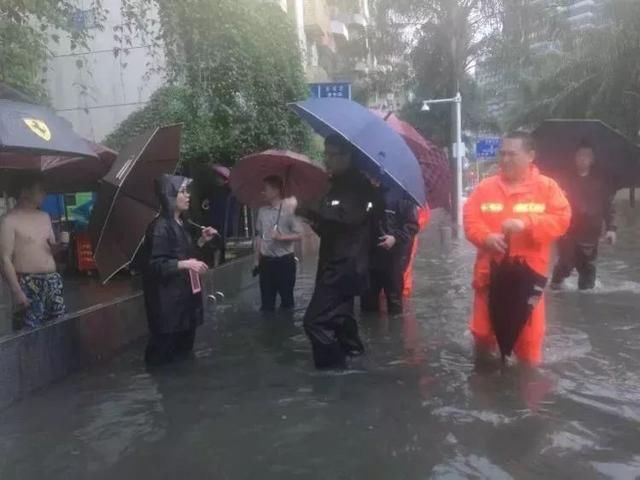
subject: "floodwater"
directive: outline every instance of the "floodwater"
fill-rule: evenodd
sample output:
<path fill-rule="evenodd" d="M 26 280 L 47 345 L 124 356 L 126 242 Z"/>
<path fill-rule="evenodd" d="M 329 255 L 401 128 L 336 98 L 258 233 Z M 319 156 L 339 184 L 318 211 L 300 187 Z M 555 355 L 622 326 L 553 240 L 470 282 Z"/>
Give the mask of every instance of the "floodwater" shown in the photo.
<path fill-rule="evenodd" d="M 437 228 L 426 231 L 416 269 L 416 289 L 410 312 L 395 318 L 363 317 L 361 323 L 369 354 L 355 361 L 351 370 L 340 373 L 319 373 L 311 367 L 309 346 L 299 323 L 312 286 L 313 268 L 303 269 L 298 296 L 300 308 L 292 317 L 263 318 L 255 312 L 257 296 L 254 290 L 223 306 L 200 332 L 195 359 L 149 375 L 141 360 L 143 345 L 136 345 L 109 363 L 74 376 L 0 413 L 0 476 L 1 480 L 142 479 L 388 479 L 640 479 L 640 238 L 638 211 L 624 210 L 618 247 L 602 247 L 599 289 L 591 294 L 578 293 L 574 289 L 548 295 L 549 330 L 544 368 L 534 374 L 513 366 L 486 372 L 474 371 L 470 338 L 466 331 L 470 300 L 470 274 L 473 252 L 467 244 L 439 245 Z"/>

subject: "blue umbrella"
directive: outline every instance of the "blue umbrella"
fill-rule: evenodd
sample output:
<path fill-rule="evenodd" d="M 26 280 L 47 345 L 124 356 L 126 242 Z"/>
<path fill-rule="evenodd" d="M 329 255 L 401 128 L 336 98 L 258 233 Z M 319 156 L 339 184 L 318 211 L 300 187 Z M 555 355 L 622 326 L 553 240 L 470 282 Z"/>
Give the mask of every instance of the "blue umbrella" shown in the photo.
<path fill-rule="evenodd" d="M 292 104 L 292 109 L 320 135 L 324 137 L 334 134 L 342 136 L 359 151 L 356 161 L 361 169 L 375 174 L 382 173 L 383 182 L 390 186 L 400 187 L 420 205 L 424 205 L 426 201 L 424 182 L 418 161 L 404 140 L 383 120 L 358 103 L 349 100 L 334 98 L 310 99 L 309 100 Z"/>

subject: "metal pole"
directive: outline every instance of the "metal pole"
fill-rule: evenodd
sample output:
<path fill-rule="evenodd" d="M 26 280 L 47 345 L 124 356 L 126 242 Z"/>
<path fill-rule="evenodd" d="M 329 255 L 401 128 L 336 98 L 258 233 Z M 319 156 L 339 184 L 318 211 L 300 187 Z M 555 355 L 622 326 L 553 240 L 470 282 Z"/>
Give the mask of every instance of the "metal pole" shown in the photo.
<path fill-rule="evenodd" d="M 463 234 L 462 201 L 463 186 L 462 179 L 462 154 L 462 130 L 461 107 L 462 100 L 460 92 L 458 92 L 455 98 L 456 112 L 456 226 L 457 224 L 456 235 L 457 238 L 462 238 Z"/>

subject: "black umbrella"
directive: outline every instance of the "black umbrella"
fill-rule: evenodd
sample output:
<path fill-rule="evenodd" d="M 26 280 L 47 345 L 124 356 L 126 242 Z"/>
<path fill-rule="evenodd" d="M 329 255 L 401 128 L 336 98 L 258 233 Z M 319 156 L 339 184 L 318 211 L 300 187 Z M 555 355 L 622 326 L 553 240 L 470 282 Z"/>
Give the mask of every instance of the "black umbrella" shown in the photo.
<path fill-rule="evenodd" d="M 533 133 L 536 140 L 536 148 L 537 152 L 536 163 L 540 168 L 542 172 L 556 178 L 561 177 L 568 172 L 575 169 L 574 161 L 576 152 L 580 144 L 586 141 L 593 147 L 597 162 L 596 166 L 602 174 L 610 178 L 616 188 L 634 187 L 640 180 L 640 148 L 622 134 L 600 120 L 567 120 L 553 119 L 544 121 Z"/>
<path fill-rule="evenodd" d="M 94 255 L 98 270 L 105 283 L 117 273 L 128 265 L 134 257 L 142 241 L 147 226 L 156 215 L 160 207 L 159 200 L 154 189 L 154 180 L 165 174 L 174 173 L 179 160 L 180 154 L 181 124 L 153 129 L 137 137 L 121 150 L 116 161 L 101 183 L 96 203 L 90 222 L 90 234 L 94 247 Z"/>
<path fill-rule="evenodd" d="M 82 157 L 95 158 L 98 156 L 87 141 L 74 132 L 70 123 L 48 108 L 27 103 L 7 100 L 0 100 L 0 152 L 24 153 L 30 155 L 61 155 L 73 157 Z"/>
<path fill-rule="evenodd" d="M 507 253 L 501 261 L 492 261 L 491 266 L 489 293 L 489 313 L 492 325 L 503 361 L 510 356 L 523 328 L 529 320 L 532 312 L 542 295 L 547 282 L 547 278 L 534 271 L 522 258 L 512 257 Z"/>

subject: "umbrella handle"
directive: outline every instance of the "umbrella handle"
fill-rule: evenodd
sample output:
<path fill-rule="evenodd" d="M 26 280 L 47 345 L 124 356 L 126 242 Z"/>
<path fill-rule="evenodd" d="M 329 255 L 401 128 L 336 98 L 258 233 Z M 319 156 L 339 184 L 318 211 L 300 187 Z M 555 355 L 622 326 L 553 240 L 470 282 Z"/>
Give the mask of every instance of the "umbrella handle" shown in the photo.
<path fill-rule="evenodd" d="M 510 256 L 511 245 L 512 237 L 511 233 L 507 233 L 505 236 L 505 242 L 507 246 L 507 248 L 505 254 L 505 258 L 509 258 Z"/>

